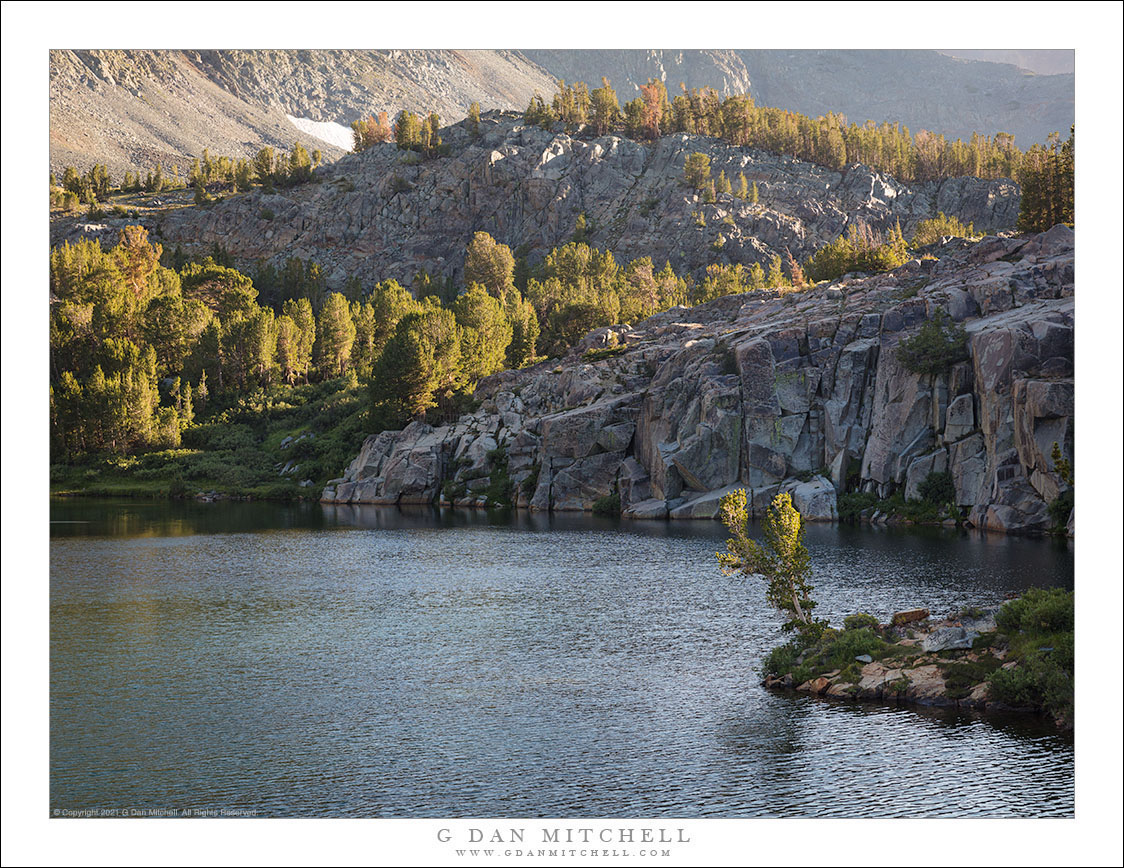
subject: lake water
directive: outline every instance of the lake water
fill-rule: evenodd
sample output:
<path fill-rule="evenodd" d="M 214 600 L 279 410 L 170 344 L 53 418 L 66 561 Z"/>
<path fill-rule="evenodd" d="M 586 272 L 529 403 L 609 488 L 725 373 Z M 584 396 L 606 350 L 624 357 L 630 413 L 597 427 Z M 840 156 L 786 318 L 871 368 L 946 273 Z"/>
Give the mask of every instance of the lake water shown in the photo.
<path fill-rule="evenodd" d="M 1073 741 L 1044 720 L 846 703 L 768 692 L 758 685 L 761 659 L 781 638 L 778 618 L 765 604 L 762 585 L 721 575 L 714 555 L 725 539 L 718 523 L 622 522 L 599 518 L 302 505 L 57 500 L 50 510 L 51 810 L 247 810 L 262 816 L 387 817 L 858 817 L 1073 816 Z M 925 530 L 809 526 L 818 614 L 834 621 L 861 610 L 885 619 L 894 610 L 924 606 L 941 615 L 964 605 L 992 604 L 1029 586 L 1073 585 L 1072 543 Z"/>

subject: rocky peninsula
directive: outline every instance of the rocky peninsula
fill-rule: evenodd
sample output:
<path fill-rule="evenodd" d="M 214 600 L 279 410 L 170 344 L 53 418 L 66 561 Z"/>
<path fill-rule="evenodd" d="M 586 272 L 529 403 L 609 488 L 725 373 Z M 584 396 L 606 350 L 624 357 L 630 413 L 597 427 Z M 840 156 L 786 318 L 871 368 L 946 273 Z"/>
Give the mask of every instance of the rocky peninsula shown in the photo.
<path fill-rule="evenodd" d="M 887 625 L 863 614 L 847 617 L 842 631 L 826 630 L 818 640 L 798 639 L 773 651 L 765 665 L 764 686 L 851 701 L 870 701 L 989 711 L 1049 712 L 1060 727 L 1072 728 L 1073 684 L 1073 593 L 1058 590 L 1033 590 L 1004 606 L 961 611 L 943 619 L 933 619 L 926 608 L 895 613 Z"/>

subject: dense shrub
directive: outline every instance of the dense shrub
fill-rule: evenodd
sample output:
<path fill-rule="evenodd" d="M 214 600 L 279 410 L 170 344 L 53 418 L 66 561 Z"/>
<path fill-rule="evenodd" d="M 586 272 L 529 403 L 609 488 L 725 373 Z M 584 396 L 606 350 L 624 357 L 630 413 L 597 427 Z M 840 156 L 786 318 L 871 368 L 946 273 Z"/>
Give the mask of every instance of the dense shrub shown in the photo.
<path fill-rule="evenodd" d="M 990 679 L 990 694 L 993 699 L 1015 706 L 1026 706 L 1046 709 L 1060 720 L 1071 720 L 1073 712 L 1074 635 L 1074 592 L 1055 589 L 1030 589 L 1022 597 L 1004 604 L 996 618 L 998 629 L 1007 635 L 1009 646 L 1008 660 L 1016 663 L 1011 669 L 998 669 Z"/>
<path fill-rule="evenodd" d="M 807 647 L 807 643 L 800 635 L 785 644 L 779 646 L 769 653 L 765 659 L 762 669 L 763 674 L 777 676 L 792 672 L 797 666 L 797 659 L 802 651 Z"/>
<path fill-rule="evenodd" d="M 833 280 L 851 271 L 878 273 L 890 270 L 909 260 L 909 252 L 898 225 L 886 234 L 873 230 L 863 223 L 856 223 L 851 225 L 846 235 L 841 235 L 820 249 L 804 264 L 803 271 L 807 278 L 813 281 Z"/>
<path fill-rule="evenodd" d="M 1032 588 L 1016 600 L 1009 601 L 1003 605 L 996 618 L 999 629 L 1008 633 L 1024 632 L 1049 633 L 1074 630 L 1074 594 L 1059 588 L 1044 589 Z"/>
<path fill-rule="evenodd" d="M 1074 490 L 1070 489 L 1063 492 L 1048 505 L 1049 513 L 1051 518 L 1053 531 L 1057 533 L 1064 532 L 1068 523 L 1069 517 L 1074 508 L 1075 502 Z"/>
<path fill-rule="evenodd" d="M 921 221 L 916 228 L 912 243 L 913 247 L 923 247 L 938 242 L 943 238 L 948 236 L 970 238 L 976 237 L 973 225 L 970 223 L 966 226 L 959 221 L 955 216 L 946 216 L 943 212 L 939 212 L 938 217 Z"/>
<path fill-rule="evenodd" d="M 878 504 L 880 500 L 875 492 L 848 492 L 838 496 L 837 503 L 838 518 L 842 522 L 853 523 L 857 522 L 862 511 Z"/>
<path fill-rule="evenodd" d="M 831 669 L 845 670 L 853 665 L 857 656 L 868 655 L 877 659 L 891 647 L 873 631 L 870 626 L 847 627 L 842 631 L 824 629 L 818 638 L 811 634 L 802 636 L 774 650 L 765 660 L 763 670 L 766 675 L 781 675 L 792 672 L 794 686 Z"/>
<path fill-rule="evenodd" d="M 613 492 L 594 501 L 592 509 L 593 513 L 598 515 L 613 516 L 619 515 L 621 511 L 620 492 Z"/>
<path fill-rule="evenodd" d="M 865 627 L 876 628 L 879 623 L 875 617 L 866 613 L 857 613 L 845 617 L 844 622 L 844 626 L 845 630 L 857 630 Z"/>
<path fill-rule="evenodd" d="M 945 372 L 954 364 L 968 358 L 967 333 L 963 327 L 953 322 L 945 311 L 939 309 L 934 316 L 923 324 L 917 335 L 902 341 L 897 350 L 898 359 L 907 369 L 915 373 L 933 375 Z"/>
<path fill-rule="evenodd" d="M 943 505 L 954 502 L 956 498 L 955 486 L 951 473 L 947 472 L 931 472 L 920 484 L 918 488 L 919 495 L 922 500 L 935 505 Z"/>
<path fill-rule="evenodd" d="M 1068 720 L 1072 717 L 1074 692 L 1073 673 L 1073 635 L 1057 639 L 1053 648 L 1033 653 L 1021 659 L 1015 668 L 996 670 L 990 678 L 990 698 L 1013 706 L 1042 708 L 1050 712 L 1057 718 Z"/>

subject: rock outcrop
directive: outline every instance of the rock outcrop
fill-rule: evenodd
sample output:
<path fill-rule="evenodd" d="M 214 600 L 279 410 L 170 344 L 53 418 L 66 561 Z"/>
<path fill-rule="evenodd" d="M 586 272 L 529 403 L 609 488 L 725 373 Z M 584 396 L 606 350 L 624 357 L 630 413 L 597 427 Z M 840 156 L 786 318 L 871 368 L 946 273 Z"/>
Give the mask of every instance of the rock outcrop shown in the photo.
<path fill-rule="evenodd" d="M 1047 529 L 1047 506 L 1062 489 L 1050 456 L 1055 441 L 1065 457 L 1073 456 L 1073 232 L 1060 226 L 1034 237 L 987 237 L 975 244 L 948 243 L 938 259 L 915 260 L 887 274 L 847 279 L 801 292 L 763 291 L 725 297 L 694 308 L 674 308 L 638 324 L 610 329 L 623 351 L 595 361 L 579 347 L 565 359 L 492 376 L 477 387 L 478 410 L 440 428 L 421 423 L 369 438 L 343 478 L 325 488 L 325 501 L 385 503 L 444 502 L 482 506 L 495 479 L 509 480 L 516 505 L 536 510 L 589 510 L 600 499 L 617 493 L 623 516 L 638 518 L 713 518 L 722 494 L 738 486 L 750 489 L 753 510 L 760 514 L 778 491 L 789 491 L 807 520 L 831 520 L 837 516 L 836 495 L 843 490 L 873 491 L 882 497 L 916 488 L 932 471 L 951 473 L 956 501 L 970 525 L 997 531 L 1029 534 Z M 967 358 L 939 374 L 912 373 L 898 359 L 897 346 L 942 310 L 968 331 Z"/>
<path fill-rule="evenodd" d="M 588 241 L 624 262 L 646 256 L 698 277 L 711 262 L 767 265 L 770 258 L 788 251 L 802 261 L 858 221 L 883 231 L 900 224 L 908 238 L 919 221 L 943 211 L 985 232 L 1014 228 L 1021 193 L 1014 181 L 965 178 L 909 185 L 858 164 L 839 173 L 791 158 L 688 134 L 666 135 L 651 145 L 615 136 L 587 138 L 525 125 L 518 114 L 486 113 L 477 137 L 462 124 L 441 130 L 451 154 L 422 162 L 389 142 L 344 158 L 316 173 L 321 182 L 265 193 L 257 189 L 207 208 L 172 209 L 149 227 L 165 244 L 205 253 L 220 245 L 245 269 L 262 259 L 281 267 L 290 256 L 315 260 L 323 269 L 330 288 L 340 288 L 352 277 L 366 285 L 393 277 L 408 286 L 420 269 L 462 283 L 465 249 L 476 231 L 484 231 L 514 250 L 522 248 L 532 262 L 573 237 L 580 215 L 586 215 Z M 684 161 L 694 151 L 708 154 L 714 178 L 721 172 L 734 181 L 742 172 L 760 193 L 756 204 L 723 193 L 710 205 L 684 183 Z"/>

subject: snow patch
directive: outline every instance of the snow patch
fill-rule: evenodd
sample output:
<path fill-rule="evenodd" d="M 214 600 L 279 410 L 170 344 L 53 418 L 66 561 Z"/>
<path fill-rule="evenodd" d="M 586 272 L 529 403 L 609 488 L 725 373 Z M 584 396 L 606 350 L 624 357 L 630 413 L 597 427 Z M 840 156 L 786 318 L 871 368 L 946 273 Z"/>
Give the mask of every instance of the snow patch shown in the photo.
<path fill-rule="evenodd" d="M 304 133 L 349 152 L 353 146 L 353 135 L 351 129 L 333 121 L 319 122 L 304 118 L 287 115 L 288 120 L 299 130 Z"/>

